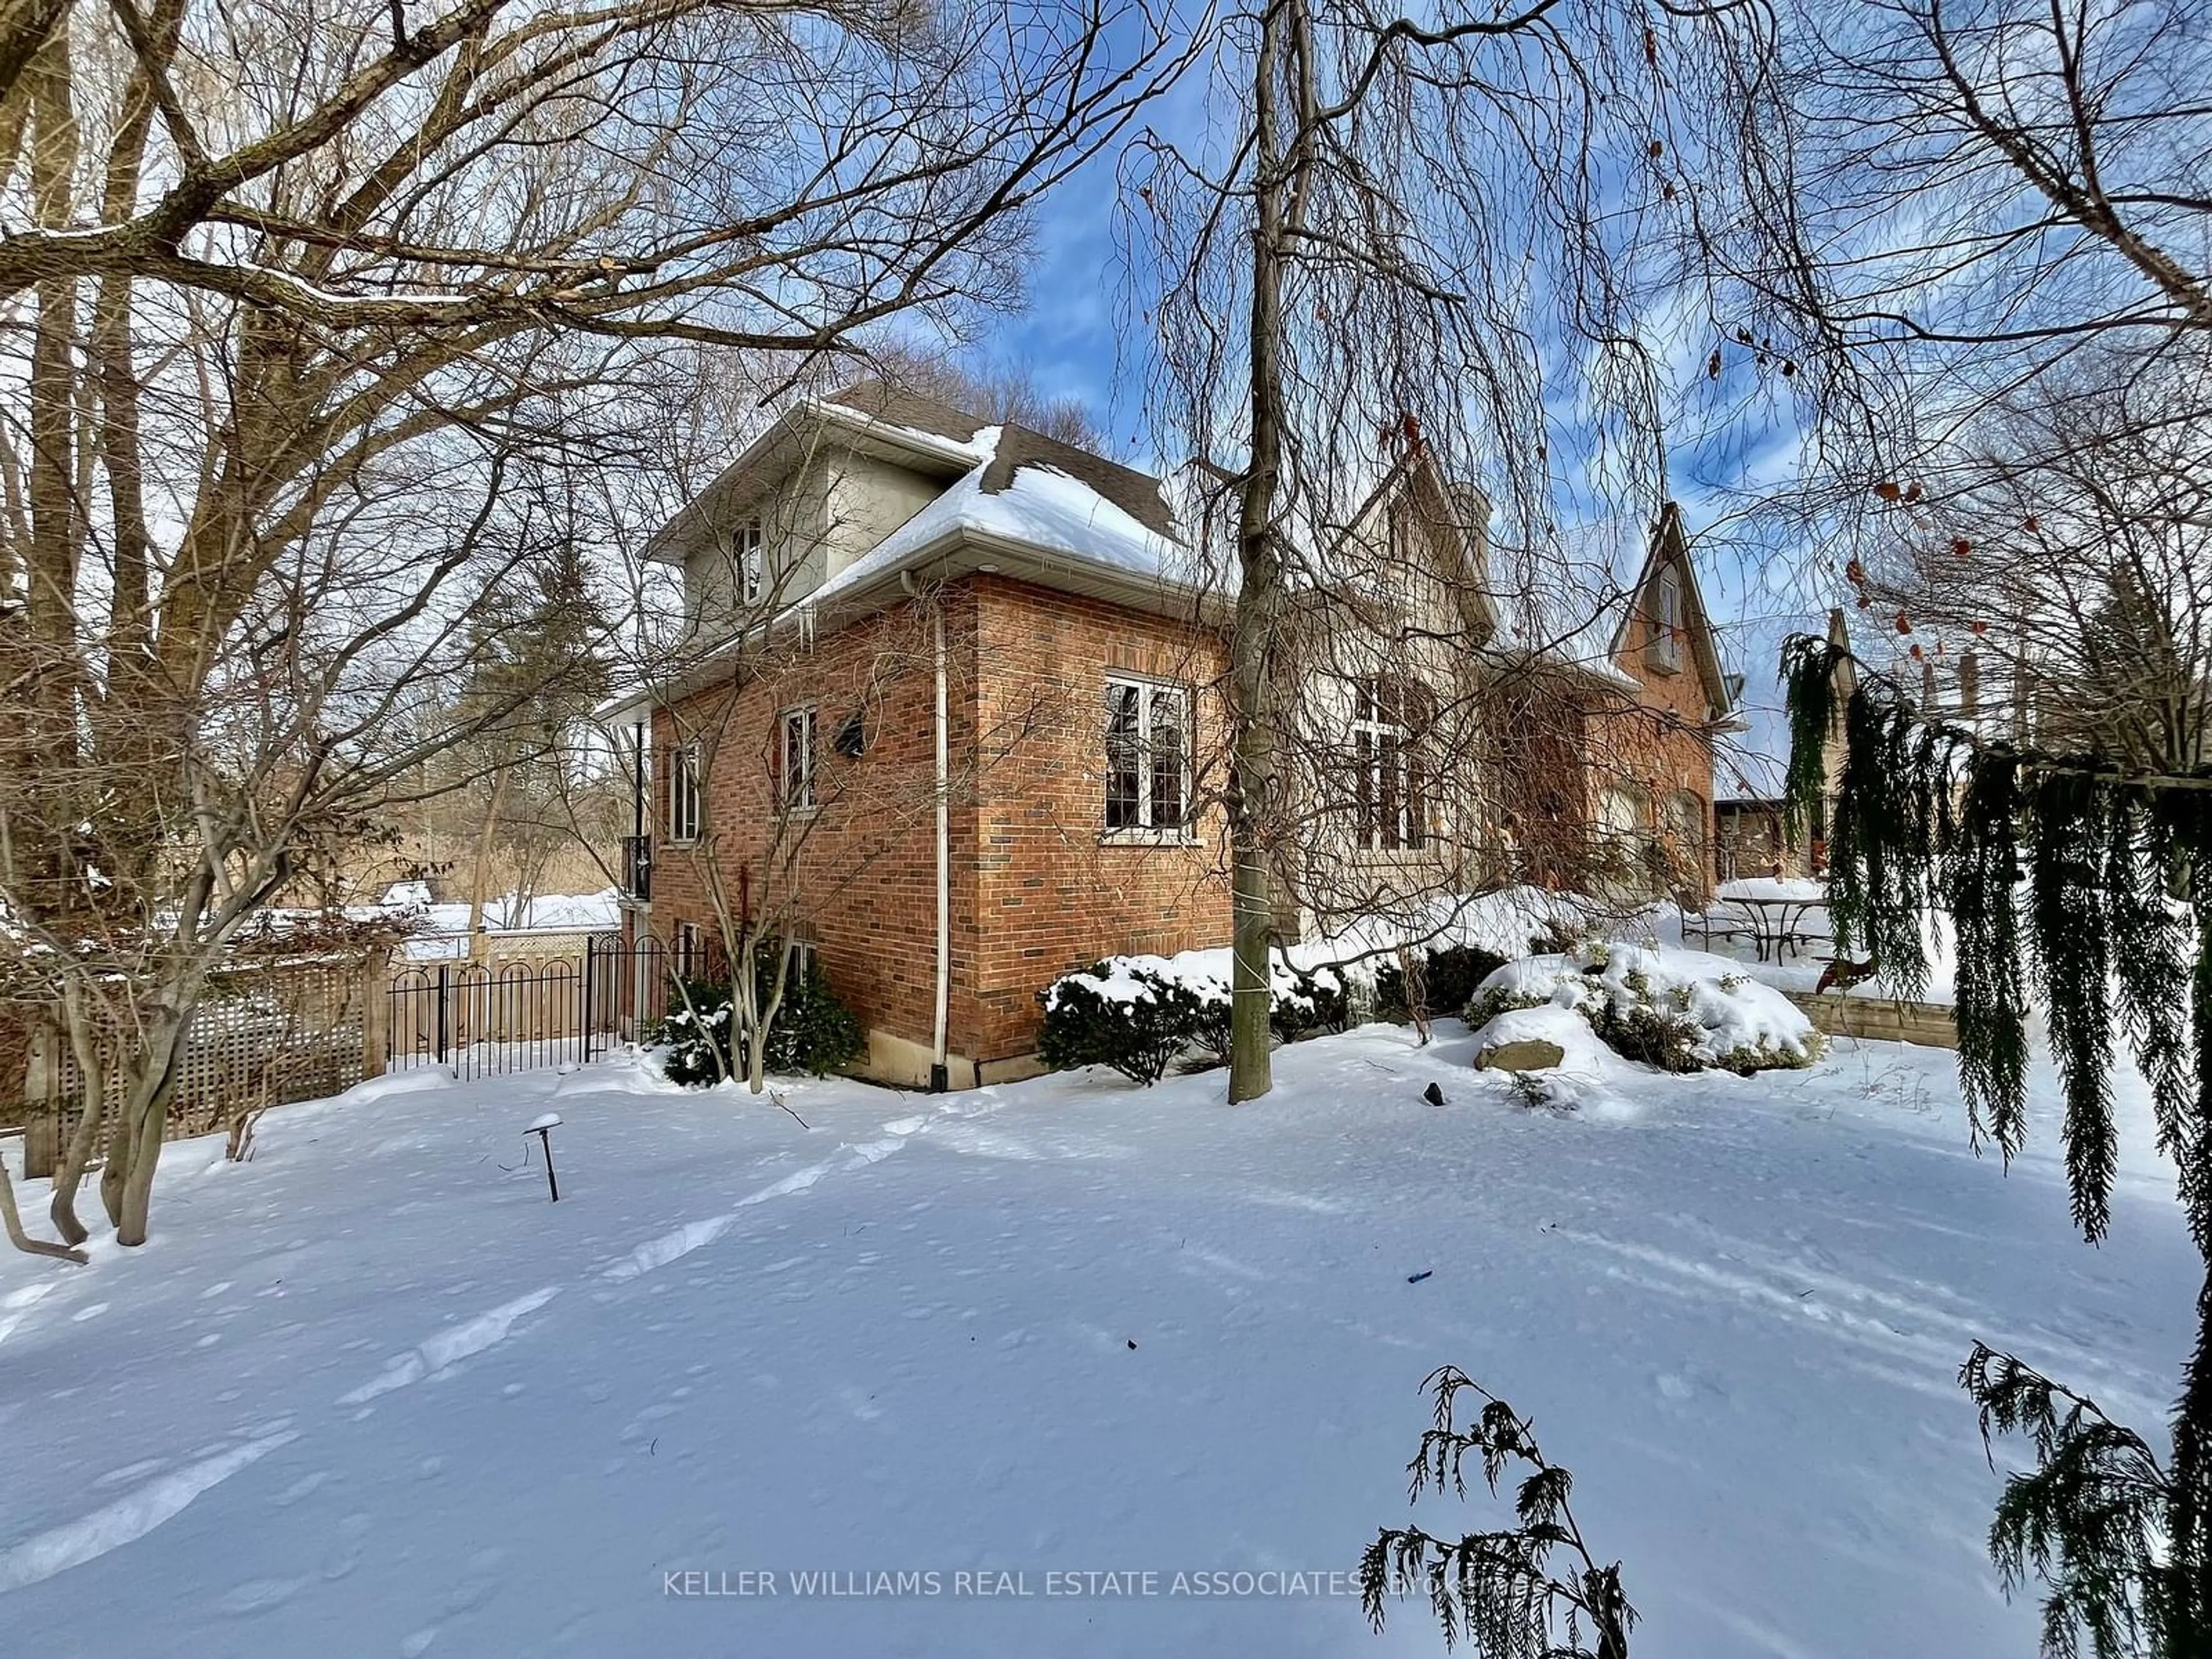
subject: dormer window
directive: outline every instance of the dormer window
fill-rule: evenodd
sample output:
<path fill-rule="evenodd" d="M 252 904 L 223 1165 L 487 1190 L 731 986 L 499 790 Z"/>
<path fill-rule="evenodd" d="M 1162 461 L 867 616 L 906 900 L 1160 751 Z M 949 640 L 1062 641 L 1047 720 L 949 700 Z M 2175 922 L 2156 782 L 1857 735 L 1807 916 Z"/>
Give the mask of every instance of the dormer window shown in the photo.
<path fill-rule="evenodd" d="M 1680 665 L 1680 644 L 1684 631 L 1682 586 L 1680 573 L 1671 567 L 1660 572 L 1654 586 L 1651 622 L 1652 632 L 1648 659 L 1651 665 L 1668 671 L 1678 670 Z"/>
<path fill-rule="evenodd" d="M 733 536 L 733 552 L 743 605 L 750 605 L 759 602 L 766 588 L 764 527 L 757 517 L 738 526 Z"/>

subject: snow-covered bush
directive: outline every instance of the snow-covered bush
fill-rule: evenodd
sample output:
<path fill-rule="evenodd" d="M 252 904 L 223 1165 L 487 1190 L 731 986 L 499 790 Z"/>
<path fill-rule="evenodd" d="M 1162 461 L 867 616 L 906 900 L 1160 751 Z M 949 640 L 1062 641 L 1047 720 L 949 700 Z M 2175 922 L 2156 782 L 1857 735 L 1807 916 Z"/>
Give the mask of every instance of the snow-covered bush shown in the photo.
<path fill-rule="evenodd" d="M 1175 1060 L 1200 1039 L 1209 1021 L 1209 1002 L 1187 984 L 1147 964 L 1165 959 L 1115 957 L 1057 979 L 1040 994 L 1045 1016 L 1039 1040 L 1039 1056 L 1054 1069 L 1102 1063 L 1144 1086 L 1156 1083 Z M 1226 1025 L 1225 1004 L 1218 1017 Z"/>
<path fill-rule="evenodd" d="M 818 966 L 809 957 L 803 973 L 795 966 L 787 981 L 783 999 L 769 1027 L 763 1055 L 766 1072 L 783 1075 L 824 1075 L 853 1061 L 865 1050 L 865 1036 L 856 1018 L 830 989 Z M 742 1056 L 732 1052 L 733 995 L 729 984 L 683 981 L 672 997 L 672 1009 L 654 1033 L 654 1041 L 668 1048 L 665 1072 L 671 1080 L 684 1085 L 711 1084 L 746 1072 Z M 763 945 L 756 961 L 760 1005 L 768 1003 L 781 945 L 770 942 Z"/>
<path fill-rule="evenodd" d="M 729 1036 L 732 1012 L 732 989 L 726 985 L 686 980 L 672 990 L 671 1010 L 649 1035 L 651 1041 L 668 1049 L 663 1069 L 670 1080 L 686 1086 L 715 1083 L 733 1072 Z"/>
<path fill-rule="evenodd" d="M 1717 1067 L 1746 1074 L 1764 1068 L 1807 1066 L 1825 1050 L 1825 1042 L 1803 1012 L 1778 991 L 1744 975 L 1731 959 L 1686 950 L 1595 940 L 1565 952 L 1532 957 L 1504 964 L 1486 977 L 1468 1006 L 1466 1022 L 1480 1030 L 1503 1012 L 1553 1004 L 1575 1010 L 1608 1046 L 1629 1059 L 1678 1072 Z"/>
<path fill-rule="evenodd" d="M 1346 988 L 1340 976 L 1328 969 L 1311 970 L 1294 968 L 1290 970 L 1290 986 L 1285 987 L 1281 971 L 1274 973 L 1270 1020 L 1274 1032 L 1285 1042 L 1297 1042 L 1325 1032 L 1342 1032 L 1352 1024 L 1352 1012 Z"/>
<path fill-rule="evenodd" d="M 1463 1012 L 1464 1023 L 1472 1030 L 1480 1030 L 1502 1014 L 1514 1011 L 1546 1006 L 1553 1000 L 1553 991 L 1549 986 L 1540 991 L 1529 991 L 1512 984 L 1494 982 L 1500 970 L 1493 970 L 1470 996 Z"/>
<path fill-rule="evenodd" d="M 1583 1009 L 1597 1036 L 1624 1058 L 1672 1073 L 1688 1073 L 1704 1069 L 1707 1062 L 1699 1056 L 1704 1029 L 1680 1011 L 1639 1000 L 1622 1006 L 1608 1000 Z"/>
<path fill-rule="evenodd" d="M 1039 994 L 1045 1017 L 1039 1040 L 1039 1058 L 1055 1069 L 1103 1063 L 1146 1086 L 1157 1081 L 1185 1051 L 1196 1048 L 1214 1061 L 1225 1061 L 1230 1041 L 1231 988 L 1227 951 L 1189 951 L 1176 957 L 1131 956 L 1108 958 L 1060 977 Z M 1352 1015 L 1344 976 L 1329 967 L 1305 969 L 1271 960 L 1271 1026 L 1285 1042 L 1348 1027 Z"/>

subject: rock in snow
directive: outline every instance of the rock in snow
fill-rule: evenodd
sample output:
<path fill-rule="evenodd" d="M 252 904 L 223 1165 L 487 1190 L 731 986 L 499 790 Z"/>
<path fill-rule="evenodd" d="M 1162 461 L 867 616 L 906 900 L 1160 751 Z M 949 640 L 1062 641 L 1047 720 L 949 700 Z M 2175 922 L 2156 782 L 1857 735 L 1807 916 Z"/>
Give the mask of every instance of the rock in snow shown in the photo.
<path fill-rule="evenodd" d="M 1565 1057 L 1565 1048 L 1560 1044 L 1540 1036 L 1487 1042 L 1478 1050 L 1475 1063 L 1479 1068 L 1510 1071 L 1547 1070 L 1562 1065 Z"/>

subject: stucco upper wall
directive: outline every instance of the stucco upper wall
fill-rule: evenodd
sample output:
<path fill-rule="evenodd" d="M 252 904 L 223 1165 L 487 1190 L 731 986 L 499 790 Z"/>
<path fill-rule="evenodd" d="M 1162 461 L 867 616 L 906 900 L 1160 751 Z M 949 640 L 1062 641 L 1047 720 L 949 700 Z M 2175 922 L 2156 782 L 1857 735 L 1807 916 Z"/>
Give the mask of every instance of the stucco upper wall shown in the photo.
<path fill-rule="evenodd" d="M 727 627 L 741 608 L 736 553 L 740 527 L 757 520 L 764 527 L 768 574 L 777 605 L 793 603 L 866 555 L 943 491 L 944 481 L 842 446 L 809 453 L 766 489 L 732 494 L 704 518 L 712 529 L 685 561 L 686 611 L 690 627 L 711 632 Z"/>
<path fill-rule="evenodd" d="M 824 459 L 823 473 L 825 509 L 822 580 L 835 576 L 864 556 L 943 492 L 941 482 L 878 458 L 848 452 Z"/>

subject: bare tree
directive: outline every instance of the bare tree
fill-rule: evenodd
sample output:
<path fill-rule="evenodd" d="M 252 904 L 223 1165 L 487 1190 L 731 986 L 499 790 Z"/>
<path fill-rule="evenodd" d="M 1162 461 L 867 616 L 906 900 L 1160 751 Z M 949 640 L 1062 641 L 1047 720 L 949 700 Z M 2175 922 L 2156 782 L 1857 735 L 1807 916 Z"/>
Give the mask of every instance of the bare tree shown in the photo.
<path fill-rule="evenodd" d="M 1160 19 L 1088 0 L 1062 7 L 635 3 L 555 13 L 478 0 L 411 23 L 404 9 L 343 21 L 273 0 L 239 6 L 155 5 L 19 7 L 0 28 L 1 291 L 15 296 L 0 410 L 3 753 L 0 893 L 21 945 L 9 966 L 61 1004 L 88 1092 L 52 1204 L 64 1237 L 82 1238 L 73 1194 L 105 1135 L 101 1192 L 123 1243 L 143 1243 L 170 1091 L 206 972 L 292 874 L 293 849 L 386 811 L 430 752 L 502 719 L 497 697 L 441 732 L 412 719 L 423 702 L 453 704 L 477 657 L 467 608 L 562 546 L 618 538 L 590 480 L 634 457 L 696 346 L 744 349 L 764 391 L 888 317 L 994 304 L 1016 291 L 1024 205 L 1110 137 L 1176 67 Z"/>
<path fill-rule="evenodd" d="M 1079 397 L 1049 394 L 1041 388 L 1034 366 L 1017 360 L 978 360 L 895 343 L 872 345 L 866 355 L 870 370 L 889 384 L 991 420 L 1021 424 L 1056 441 L 1099 454 L 1109 453 L 1109 441 L 1087 405 Z"/>
<path fill-rule="evenodd" d="M 1859 596 L 1863 655 L 1889 666 L 1928 713 L 1966 719 L 2001 738 L 2098 752 L 2151 774 L 2188 775 L 2212 760 L 2212 464 L 2201 423 L 2188 412 L 2196 386 L 2173 384 L 2172 367 L 2099 356 L 2008 398 L 1960 436 L 1939 460 L 1894 495 L 1867 550 L 1844 573 Z"/>
<path fill-rule="evenodd" d="M 2100 379 L 2122 357 L 2160 372 L 2168 396 L 2203 406 L 2203 351 L 2212 328 L 2212 280 L 2205 254 L 2212 224 L 2212 115 L 2200 94 L 2212 71 L 2212 21 L 2200 0 L 2158 0 L 2145 5 L 2049 5 L 2043 0 L 1798 0 L 1782 9 L 1775 52 L 1764 62 L 1734 64 L 1735 89 L 1761 139 L 1737 151 L 1738 174 L 1688 182 L 1702 254 L 1717 256 L 1747 284 L 1742 320 L 1712 332 L 1712 373 L 1730 377 L 1739 366 L 1791 380 L 1817 466 L 1790 504 L 1815 521 L 1857 517 L 1876 484 L 1918 479 L 1956 444 L 1985 444 L 1990 411 L 2067 392 L 2066 380 Z"/>
<path fill-rule="evenodd" d="M 1757 13 L 1732 7 L 1565 6 L 1540 0 L 1516 10 L 1447 4 L 1419 21 L 1374 4 L 1271 0 L 1227 15 L 1210 65 L 1230 122 L 1195 154 L 1149 132 L 1133 149 L 1127 243 L 1160 353 L 1149 401 L 1164 446 L 1194 453 L 1209 470 L 1196 512 L 1218 582 L 1235 590 L 1227 800 L 1233 866 L 1235 989 L 1231 1099 L 1249 1099 L 1269 1088 L 1267 955 L 1301 795 L 1293 700 L 1321 679 L 1301 672 L 1295 642 L 1316 595 L 1336 604 L 1405 556 L 1395 537 L 1354 533 L 1378 481 L 1419 453 L 1449 486 L 1480 486 L 1440 515 L 1465 539 L 1480 532 L 1489 569 L 1442 567 L 1448 585 L 1534 592 L 1566 559 L 1558 531 L 1565 506 L 1648 522 L 1663 496 L 1662 377 L 1644 311 L 1659 297 L 1648 256 L 1684 235 L 1680 182 L 1709 149 L 1731 142 L 1732 78 L 1765 44 Z M 1454 623 L 1447 610 L 1395 636 L 1402 651 L 1422 632 L 1448 657 L 1488 643 L 1472 617 Z"/>

